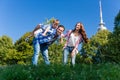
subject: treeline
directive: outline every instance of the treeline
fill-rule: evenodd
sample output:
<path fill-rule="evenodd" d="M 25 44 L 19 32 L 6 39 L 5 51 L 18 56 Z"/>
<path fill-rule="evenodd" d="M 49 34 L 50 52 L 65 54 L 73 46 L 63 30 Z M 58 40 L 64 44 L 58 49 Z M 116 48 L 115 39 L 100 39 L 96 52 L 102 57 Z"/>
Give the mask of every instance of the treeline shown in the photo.
<path fill-rule="evenodd" d="M 119 12 L 115 18 L 114 24 L 114 28 L 113 32 L 106 30 L 99 31 L 89 39 L 89 43 L 85 44 L 82 45 L 82 48 L 79 53 L 81 54 L 79 55 L 77 55 L 76 63 L 78 64 L 81 63 L 95 63 L 108 62 L 112 62 L 119 63 L 120 61 L 120 44 L 119 46 L 120 40 L 120 10 Z M 19 64 L 31 64 L 31 61 L 33 53 L 32 40 L 32 36 L 28 42 L 25 41 L 25 38 L 31 33 L 27 32 L 18 40 L 13 44 L 13 42 L 11 38 L 5 35 L 1 36 L 0 39 L 0 65 L 4 65 Z M 61 64 L 62 62 L 62 52 L 63 44 L 55 44 L 54 42 L 54 44 L 50 46 L 49 50 L 49 54 L 51 63 L 57 63 Z M 39 63 L 42 63 L 43 61 L 43 60 L 40 54 Z"/>

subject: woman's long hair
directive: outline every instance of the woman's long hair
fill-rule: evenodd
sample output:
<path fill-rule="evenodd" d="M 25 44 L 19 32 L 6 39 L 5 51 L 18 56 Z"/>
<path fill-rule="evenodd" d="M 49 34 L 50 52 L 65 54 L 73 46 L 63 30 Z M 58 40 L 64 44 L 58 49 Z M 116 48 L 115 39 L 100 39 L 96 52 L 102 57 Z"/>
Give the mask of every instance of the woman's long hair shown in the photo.
<path fill-rule="evenodd" d="M 88 39 L 83 25 L 81 22 L 78 22 L 75 26 L 75 28 L 71 31 L 74 32 L 75 32 L 77 24 L 80 23 L 81 26 L 80 27 L 79 34 L 81 34 L 84 41 L 86 44 L 88 41 Z"/>

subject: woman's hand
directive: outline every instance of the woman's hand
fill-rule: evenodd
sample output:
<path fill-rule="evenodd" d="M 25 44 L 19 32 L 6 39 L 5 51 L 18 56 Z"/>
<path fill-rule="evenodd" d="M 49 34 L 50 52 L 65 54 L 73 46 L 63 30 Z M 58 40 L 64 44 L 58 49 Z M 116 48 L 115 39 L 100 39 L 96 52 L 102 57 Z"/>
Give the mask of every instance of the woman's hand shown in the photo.
<path fill-rule="evenodd" d="M 72 51 L 71 53 L 71 57 L 73 57 L 75 54 L 76 53 Z"/>

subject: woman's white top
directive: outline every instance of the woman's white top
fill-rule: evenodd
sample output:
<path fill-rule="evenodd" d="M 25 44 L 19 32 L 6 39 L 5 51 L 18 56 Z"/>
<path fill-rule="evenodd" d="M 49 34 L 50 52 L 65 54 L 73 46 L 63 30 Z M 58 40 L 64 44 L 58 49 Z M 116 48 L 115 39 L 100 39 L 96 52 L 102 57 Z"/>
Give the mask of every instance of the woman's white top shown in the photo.
<path fill-rule="evenodd" d="M 74 44 L 78 41 L 79 37 L 80 36 L 76 36 L 72 33 L 71 33 L 68 43 L 67 47 L 68 46 L 72 46 L 71 47 L 76 45 Z"/>

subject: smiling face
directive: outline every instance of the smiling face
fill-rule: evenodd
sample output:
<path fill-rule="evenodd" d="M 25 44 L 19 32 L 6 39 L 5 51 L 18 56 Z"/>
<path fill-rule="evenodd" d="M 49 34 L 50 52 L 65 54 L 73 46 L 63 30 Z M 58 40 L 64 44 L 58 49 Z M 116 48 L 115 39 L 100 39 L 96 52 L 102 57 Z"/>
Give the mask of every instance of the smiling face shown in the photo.
<path fill-rule="evenodd" d="M 84 28 L 83 24 L 79 22 L 75 25 L 75 27 L 74 31 L 80 31 L 78 32 L 85 31 Z"/>
<path fill-rule="evenodd" d="M 81 23 L 77 23 L 75 27 L 75 28 L 77 31 L 81 29 Z"/>
<path fill-rule="evenodd" d="M 61 35 L 63 33 L 64 29 L 65 29 L 63 25 L 59 25 L 57 29 L 57 35 Z"/>

